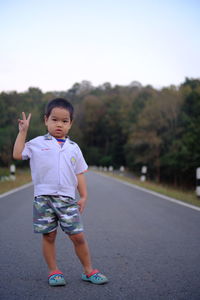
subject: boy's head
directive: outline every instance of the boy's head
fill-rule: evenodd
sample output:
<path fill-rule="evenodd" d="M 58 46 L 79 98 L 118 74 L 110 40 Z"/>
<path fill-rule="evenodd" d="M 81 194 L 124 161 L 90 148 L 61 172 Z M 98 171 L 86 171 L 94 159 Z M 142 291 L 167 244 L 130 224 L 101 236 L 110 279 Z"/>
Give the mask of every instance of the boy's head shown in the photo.
<path fill-rule="evenodd" d="M 57 107 L 65 109 L 69 111 L 70 117 L 71 122 L 73 119 L 74 109 L 71 103 L 65 99 L 63 98 L 56 98 L 52 100 L 47 104 L 45 111 L 45 116 L 48 118 L 50 115 L 52 110 Z"/>
<path fill-rule="evenodd" d="M 48 103 L 46 107 L 45 114 L 45 124 L 47 127 L 49 133 L 56 138 L 60 138 L 61 139 L 65 138 L 69 131 L 71 127 L 73 119 L 73 114 L 74 110 L 72 105 L 66 100 L 62 98 L 56 98 Z"/>

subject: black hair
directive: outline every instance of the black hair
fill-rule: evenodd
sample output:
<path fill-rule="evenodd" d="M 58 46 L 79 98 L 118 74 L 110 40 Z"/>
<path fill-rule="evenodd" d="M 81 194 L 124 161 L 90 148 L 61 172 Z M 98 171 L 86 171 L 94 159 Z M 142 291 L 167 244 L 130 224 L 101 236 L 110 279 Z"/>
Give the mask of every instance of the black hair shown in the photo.
<path fill-rule="evenodd" d="M 63 108 L 69 111 L 70 115 L 71 122 L 73 119 L 74 109 L 71 103 L 67 100 L 63 98 L 56 98 L 52 100 L 47 104 L 47 105 L 45 109 L 45 114 L 47 118 L 50 116 L 52 110 L 57 107 Z"/>

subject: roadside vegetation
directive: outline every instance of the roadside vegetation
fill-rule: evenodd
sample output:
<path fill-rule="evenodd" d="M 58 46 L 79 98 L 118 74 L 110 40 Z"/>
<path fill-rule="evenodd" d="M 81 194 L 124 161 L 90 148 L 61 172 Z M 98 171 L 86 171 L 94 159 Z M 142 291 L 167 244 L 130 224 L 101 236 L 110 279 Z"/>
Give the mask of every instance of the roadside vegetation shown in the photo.
<path fill-rule="evenodd" d="M 105 175 L 110 176 L 123 181 L 142 187 L 167 196 L 184 202 L 192 205 L 200 207 L 200 197 L 197 197 L 195 190 L 191 190 L 181 188 L 173 187 L 170 185 L 165 184 L 157 183 L 150 181 L 141 182 L 140 179 L 134 176 L 134 178 L 124 175 L 118 173 L 104 172 L 99 172 Z"/>
<path fill-rule="evenodd" d="M 134 178 L 129 177 L 131 176 L 121 175 L 118 173 L 105 172 L 101 172 L 102 174 L 110 176 L 118 179 L 124 181 L 140 186 L 159 193 L 185 202 L 200 207 L 200 198 L 197 197 L 195 191 L 193 190 L 184 190 L 181 188 L 174 188 L 171 186 L 157 183 L 149 181 L 141 182 L 139 178 L 134 177 Z M 27 183 L 31 182 L 31 177 L 29 169 L 25 168 L 27 169 L 18 169 L 16 173 L 16 180 L 10 180 L 0 181 L 0 194 L 2 194 Z M 5 169 L 1 169 L 0 174 L 9 175 L 9 170 L 4 168 Z"/>
<path fill-rule="evenodd" d="M 16 174 L 16 180 L 1 179 L 0 182 L 0 194 L 2 194 L 18 187 L 28 183 L 31 182 L 31 177 L 29 169 L 17 169 Z M 1 177 L 4 176 L 10 177 L 9 176 L 9 170 L 4 168 L 0 170 Z"/>

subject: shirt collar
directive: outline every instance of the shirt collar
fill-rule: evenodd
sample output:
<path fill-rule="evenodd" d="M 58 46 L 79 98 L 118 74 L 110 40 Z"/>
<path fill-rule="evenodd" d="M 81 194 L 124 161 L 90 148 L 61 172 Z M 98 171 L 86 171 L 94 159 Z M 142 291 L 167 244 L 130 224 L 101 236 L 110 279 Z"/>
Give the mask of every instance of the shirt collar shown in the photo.
<path fill-rule="evenodd" d="M 52 140 L 53 138 L 53 136 L 49 133 L 48 133 L 44 135 L 44 139 L 47 140 Z M 68 137 L 67 135 L 66 140 L 69 139 L 69 135 Z"/>
<path fill-rule="evenodd" d="M 52 140 L 54 138 L 48 133 L 44 135 L 44 139 L 47 140 Z"/>

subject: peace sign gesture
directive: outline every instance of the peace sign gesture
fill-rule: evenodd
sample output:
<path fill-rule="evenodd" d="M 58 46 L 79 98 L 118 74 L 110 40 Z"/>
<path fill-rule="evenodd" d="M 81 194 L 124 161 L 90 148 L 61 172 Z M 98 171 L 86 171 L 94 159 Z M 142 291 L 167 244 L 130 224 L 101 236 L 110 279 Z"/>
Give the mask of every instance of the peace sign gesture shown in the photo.
<path fill-rule="evenodd" d="M 19 131 L 22 132 L 27 132 L 28 130 L 31 117 L 31 113 L 30 112 L 27 118 L 26 117 L 26 116 L 24 112 L 22 112 L 22 120 L 20 119 L 18 119 Z"/>

